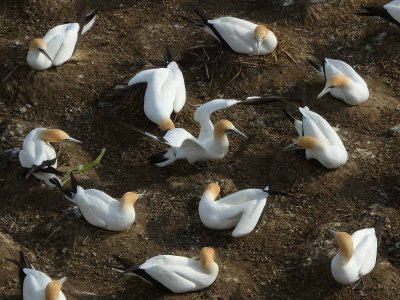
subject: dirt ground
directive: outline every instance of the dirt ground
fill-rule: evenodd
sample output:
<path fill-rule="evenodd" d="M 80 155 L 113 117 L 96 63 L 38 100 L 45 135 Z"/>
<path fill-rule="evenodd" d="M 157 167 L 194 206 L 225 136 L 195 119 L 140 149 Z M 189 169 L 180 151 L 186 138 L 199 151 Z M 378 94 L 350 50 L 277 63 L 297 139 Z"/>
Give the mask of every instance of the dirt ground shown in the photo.
<path fill-rule="evenodd" d="M 400 123 L 400 29 L 378 18 L 357 17 L 353 14 L 363 5 L 382 4 L 387 1 L 330 1 L 313 5 L 297 4 L 283 9 L 273 1 L 200 1 L 201 7 L 212 17 L 230 15 L 268 24 L 278 37 L 279 45 L 274 54 L 266 57 L 247 57 L 232 54 L 224 50 L 207 34 L 186 24 L 178 15 L 192 16 L 197 1 L 181 0 L 162 1 L 98 0 L 99 15 L 93 28 L 83 36 L 73 59 L 60 67 L 40 72 L 32 71 L 26 63 L 26 54 L 31 38 L 44 35 L 52 26 L 75 20 L 75 0 L 2 0 L 0 7 L 0 151 L 20 146 L 24 136 L 34 127 L 60 127 L 84 144 L 63 144 L 61 151 L 64 169 L 94 159 L 104 146 L 107 152 L 98 168 L 78 176 L 79 184 L 86 188 L 98 188 L 117 198 L 127 191 L 146 192 L 146 197 L 136 203 L 137 220 L 128 232 L 109 233 L 63 217 L 62 211 L 70 206 L 59 192 L 42 186 L 33 179 L 25 181 L 16 165 L 0 171 L 0 299 L 19 299 L 18 269 L 3 258 L 17 258 L 19 248 L 24 250 L 37 268 L 56 278 L 68 276 L 63 290 L 73 299 L 288 299 L 400 299 L 400 172 L 400 137 L 388 133 L 388 129 Z M 195 167 L 181 161 L 163 169 L 147 164 L 146 157 L 165 148 L 131 130 L 133 125 L 157 134 L 159 129 L 145 117 L 142 110 L 145 85 L 121 93 L 112 89 L 117 85 L 125 85 L 132 76 L 145 67 L 165 65 L 167 45 L 182 67 L 190 104 L 200 104 L 215 98 L 241 98 L 253 95 L 277 94 L 295 97 L 299 86 L 305 85 L 309 107 L 335 125 L 349 153 L 348 163 L 339 169 L 329 170 L 305 159 L 302 153 L 279 152 L 297 135 L 280 110 L 282 106 L 298 117 L 296 107 L 281 103 L 257 106 L 235 106 L 212 115 L 214 119 L 228 118 L 250 138 L 246 141 L 232 136 L 230 152 L 224 160 L 199 164 Z M 213 246 L 216 250 L 220 273 L 212 286 L 199 292 L 176 296 L 167 294 L 137 278 L 120 278 L 109 266 L 115 253 L 139 263 L 156 254 L 171 254 L 195 257 L 202 246 Z M 272 189 L 285 191 L 290 195 L 268 197 L 266 212 L 258 229 L 241 239 L 233 239 L 229 232 L 208 231 L 200 222 L 197 207 L 204 189 L 210 181 L 220 182 L 223 196 L 241 189 L 262 187 L 270 178 Z M 334 281 L 330 273 L 330 262 L 337 250 L 326 229 L 331 228 L 350 232 L 373 225 L 376 215 L 384 216 L 385 228 L 376 268 L 366 277 L 365 291 L 355 291 Z M 306 59 L 323 56 L 346 60 L 366 79 L 370 90 L 370 100 L 359 106 L 351 107 L 329 96 L 316 101 L 316 96 L 323 88 L 323 79 L 307 64 Z M 175 118 L 176 125 L 196 134 L 199 128 L 193 118 L 194 107 L 188 103 Z"/>

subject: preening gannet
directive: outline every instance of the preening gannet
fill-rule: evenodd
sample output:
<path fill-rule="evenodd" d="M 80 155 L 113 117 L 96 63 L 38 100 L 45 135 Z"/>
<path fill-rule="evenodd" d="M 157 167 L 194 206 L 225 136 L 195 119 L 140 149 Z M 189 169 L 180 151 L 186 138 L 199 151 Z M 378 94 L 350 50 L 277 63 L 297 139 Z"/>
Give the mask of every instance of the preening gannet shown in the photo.
<path fill-rule="evenodd" d="M 357 15 L 370 16 L 378 16 L 383 18 L 395 24 L 400 27 L 400 0 L 394 0 L 382 6 L 371 6 L 363 7 L 364 12 L 358 12 Z"/>

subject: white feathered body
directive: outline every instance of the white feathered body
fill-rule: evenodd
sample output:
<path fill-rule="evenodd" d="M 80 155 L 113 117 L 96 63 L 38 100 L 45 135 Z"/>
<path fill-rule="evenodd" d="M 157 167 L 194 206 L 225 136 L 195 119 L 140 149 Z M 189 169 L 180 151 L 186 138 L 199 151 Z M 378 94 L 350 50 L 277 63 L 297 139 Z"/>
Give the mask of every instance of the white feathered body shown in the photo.
<path fill-rule="evenodd" d="M 400 0 L 394 0 L 382 6 L 387 10 L 387 11 L 394 19 L 400 23 Z"/>
<path fill-rule="evenodd" d="M 101 191 L 94 189 L 89 189 L 85 190 L 79 186 L 77 188 L 77 192 L 74 197 L 74 200 L 86 221 L 92 225 L 100 228 L 112 231 L 122 231 L 129 228 L 133 223 L 135 219 L 135 212 L 134 207 L 122 207 L 120 202 Z"/>
<path fill-rule="evenodd" d="M 257 55 L 257 42 L 254 36 L 254 31 L 257 26 L 257 24 L 237 18 L 231 17 L 223 17 L 207 21 L 208 23 L 213 25 L 220 35 L 233 50 L 238 53 L 250 55 Z M 271 53 L 277 47 L 277 39 L 274 33 L 270 29 L 268 33 L 262 44 L 261 43 L 258 55 L 263 55 Z M 205 26 L 204 29 L 218 40 L 218 38 L 209 27 Z"/>
<path fill-rule="evenodd" d="M 47 285 L 52 281 L 51 278 L 44 273 L 43 272 L 28 268 L 24 268 L 23 271 L 26 275 L 24 279 L 23 286 L 23 300 L 45 300 L 45 290 Z M 60 290 L 58 300 L 66 300 L 66 298 L 62 291 Z"/>
<path fill-rule="evenodd" d="M 317 159 L 321 164 L 330 169 L 337 168 L 343 165 L 347 162 L 348 154 L 340 138 L 335 131 L 325 119 L 318 114 L 312 111 L 310 111 L 308 107 L 300 108 L 299 109 L 303 116 L 302 123 L 298 122 L 299 125 L 302 124 L 305 136 L 311 136 L 317 138 L 322 142 L 322 146 L 315 149 L 306 149 L 306 159 Z M 301 126 L 296 126 L 299 135 L 302 136 L 302 130 Z"/>
<path fill-rule="evenodd" d="M 146 82 L 147 86 L 144 99 L 144 111 L 147 117 L 153 122 L 160 125 L 163 120 L 169 119 L 172 112 L 178 113 L 184 106 L 186 99 L 186 90 L 183 75 L 178 66 L 175 62 L 171 62 L 166 68 L 162 68 L 145 70 L 137 74 L 129 81 L 128 85 L 130 86 L 137 83 Z"/>
<path fill-rule="evenodd" d="M 377 251 L 377 240 L 374 227 L 357 231 L 351 236 L 353 241 L 353 254 L 350 260 L 348 261 L 339 253 L 332 259 L 331 267 L 332 275 L 336 281 L 342 284 L 350 284 L 355 282 L 373 270 L 376 263 Z"/>
<path fill-rule="evenodd" d="M 199 205 L 199 212 L 202 223 L 207 227 L 211 229 L 222 230 L 229 229 L 235 227 L 235 228 L 232 234 L 233 237 L 239 237 L 250 233 L 255 227 L 263 211 L 267 201 L 268 193 L 260 189 L 246 189 L 227 196 L 217 201 L 213 199 L 212 195 L 206 191 L 201 198 Z"/>
<path fill-rule="evenodd" d="M 205 272 L 202 268 L 199 261 L 181 256 L 165 255 L 158 255 L 147 260 L 141 265 L 139 267 L 156 280 L 175 293 L 183 293 L 203 289 L 211 285 L 215 280 L 219 271 L 218 265 L 213 261 L 210 272 Z"/>
<path fill-rule="evenodd" d="M 325 67 L 325 74 L 328 81 L 333 75 L 343 74 L 352 79 L 348 86 L 342 87 L 337 87 L 331 90 L 330 92 L 334 97 L 342 100 L 346 103 L 350 105 L 358 105 L 368 100 L 369 96 L 369 92 L 367 84 L 364 80 L 353 68 L 343 61 L 331 59 L 325 59 L 326 62 Z"/>

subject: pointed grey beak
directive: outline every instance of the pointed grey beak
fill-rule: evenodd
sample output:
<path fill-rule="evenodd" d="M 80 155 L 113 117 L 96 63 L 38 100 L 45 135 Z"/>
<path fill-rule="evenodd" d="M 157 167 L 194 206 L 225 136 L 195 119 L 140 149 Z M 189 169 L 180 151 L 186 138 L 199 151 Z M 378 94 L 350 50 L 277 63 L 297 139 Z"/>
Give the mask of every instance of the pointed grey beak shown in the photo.
<path fill-rule="evenodd" d="M 328 231 L 334 238 L 336 234 L 336 232 L 334 230 L 328 229 Z"/>
<path fill-rule="evenodd" d="M 322 90 L 322 91 L 317 97 L 318 100 L 320 98 L 329 92 L 334 88 L 327 86 Z"/>
<path fill-rule="evenodd" d="M 231 129 L 229 129 L 225 131 L 227 134 L 231 134 L 240 136 L 247 139 L 248 137 L 246 135 L 235 128 Z"/>
<path fill-rule="evenodd" d="M 283 151 L 290 151 L 302 149 L 302 148 L 295 143 L 293 143 L 289 145 L 282 150 Z"/>
<path fill-rule="evenodd" d="M 145 195 L 145 193 L 141 193 L 143 194 L 137 194 L 138 198 L 139 199 L 143 198 Z"/>
<path fill-rule="evenodd" d="M 261 47 L 262 40 L 258 40 L 260 41 L 257 41 L 257 55 L 259 55 L 260 45 Z"/>
<path fill-rule="evenodd" d="M 64 284 L 65 280 L 66 282 L 67 277 L 64 277 L 58 280 L 61 282 L 59 283 Z"/>
<path fill-rule="evenodd" d="M 71 142 L 82 143 L 82 142 L 76 139 L 70 137 L 65 140 L 66 141 Z"/>
<path fill-rule="evenodd" d="M 52 60 L 47 51 L 42 49 L 38 49 L 38 51 L 42 53 L 44 55 L 52 62 Z"/>

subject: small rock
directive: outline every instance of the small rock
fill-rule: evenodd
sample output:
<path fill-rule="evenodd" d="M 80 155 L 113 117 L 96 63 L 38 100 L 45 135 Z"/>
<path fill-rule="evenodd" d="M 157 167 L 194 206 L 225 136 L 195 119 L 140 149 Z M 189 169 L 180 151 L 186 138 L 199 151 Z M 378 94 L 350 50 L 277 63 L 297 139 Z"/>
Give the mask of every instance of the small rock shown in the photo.
<path fill-rule="evenodd" d="M 25 107 L 20 107 L 19 109 L 20 113 L 24 114 L 25 112 L 26 114 L 27 108 Z"/>
<path fill-rule="evenodd" d="M 392 136 L 400 136 L 400 124 L 399 124 L 395 126 L 390 128 L 388 131 L 388 133 Z"/>

